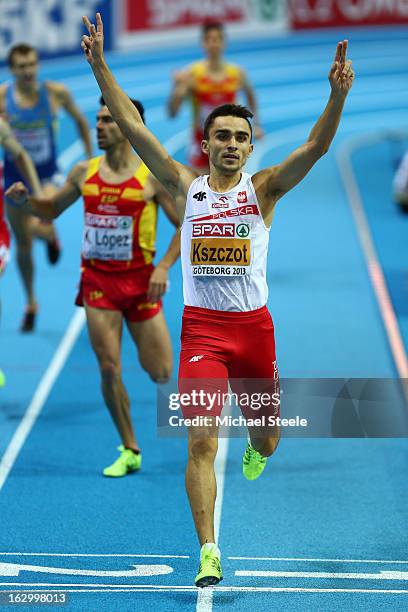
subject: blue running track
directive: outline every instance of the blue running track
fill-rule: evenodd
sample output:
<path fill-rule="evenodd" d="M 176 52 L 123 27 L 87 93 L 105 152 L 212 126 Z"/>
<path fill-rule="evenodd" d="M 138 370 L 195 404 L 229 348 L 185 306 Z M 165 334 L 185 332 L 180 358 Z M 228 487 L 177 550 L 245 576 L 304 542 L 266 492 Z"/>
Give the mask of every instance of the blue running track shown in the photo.
<path fill-rule="evenodd" d="M 113 460 L 118 439 L 100 395 L 98 372 L 81 314 L 73 305 L 79 273 L 82 212 L 80 200 L 57 223 L 65 253 L 56 270 L 47 266 L 42 244 L 36 245 L 37 285 L 40 304 L 37 333 L 23 337 L 17 331 L 23 309 L 22 292 L 14 263 L 10 264 L 0 286 L 3 309 L 0 334 L 1 364 L 8 382 L 0 392 L 0 454 L 3 458 L 0 486 L 0 593 L 21 588 L 68 593 L 68 610 L 199 610 L 407 610 L 408 601 L 408 500 L 406 480 L 407 439 L 284 439 L 259 482 L 245 482 L 240 469 L 245 440 L 234 438 L 220 442 L 217 526 L 223 558 L 224 581 L 217 588 L 198 592 L 193 585 L 198 559 L 198 547 L 184 487 L 186 439 L 157 436 L 155 388 L 139 365 L 133 346 L 125 334 L 123 352 L 124 374 L 144 459 L 142 472 L 116 481 L 102 478 L 101 469 Z M 275 322 L 280 373 L 284 377 L 347 377 L 396 378 L 398 373 L 370 276 L 341 166 L 346 156 L 354 174 L 358 192 L 405 347 L 408 343 L 408 218 L 401 215 L 392 201 L 391 182 L 399 145 L 394 133 L 408 128 L 408 29 L 391 28 L 348 32 L 356 78 L 334 146 L 302 184 L 279 203 L 272 230 L 268 269 L 270 290 L 269 306 Z M 306 139 L 329 94 L 327 75 L 340 31 L 230 44 L 229 59 L 245 66 L 257 90 L 262 122 L 268 134 L 256 147 L 249 170 L 279 162 L 292 149 Z M 187 106 L 175 121 L 168 120 L 164 108 L 172 70 L 199 57 L 198 48 L 111 55 L 110 64 L 126 91 L 146 103 L 148 124 L 179 160 L 185 162 L 189 117 Z M 93 126 L 99 93 L 85 60 L 76 58 L 43 64 L 43 77 L 66 82 Z M 171 271 L 171 290 L 164 300 L 177 364 L 182 305 L 180 264 Z M 83 155 L 70 119 L 62 117 L 59 141 L 61 165 L 65 172 Z M 167 220 L 160 219 L 158 255 L 164 251 L 171 231 Z M 0 70 L 0 82 L 6 78 L 6 70 Z"/>

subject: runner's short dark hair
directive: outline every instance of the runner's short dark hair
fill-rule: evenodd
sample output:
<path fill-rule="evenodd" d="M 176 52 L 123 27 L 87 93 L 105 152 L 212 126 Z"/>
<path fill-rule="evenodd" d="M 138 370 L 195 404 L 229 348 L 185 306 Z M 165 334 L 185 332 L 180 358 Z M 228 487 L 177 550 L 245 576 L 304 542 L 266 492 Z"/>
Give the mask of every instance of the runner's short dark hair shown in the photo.
<path fill-rule="evenodd" d="M 23 43 L 18 44 L 14 45 L 9 49 L 6 60 L 9 67 L 13 67 L 14 56 L 17 54 L 23 55 L 27 55 L 32 52 L 35 52 L 38 58 L 38 52 L 36 48 L 30 45 Z"/>
<path fill-rule="evenodd" d="M 202 26 L 201 31 L 202 39 L 206 36 L 208 32 L 212 30 L 216 30 L 220 32 L 223 36 L 225 31 L 224 24 L 220 22 L 216 21 L 205 21 Z"/>
<path fill-rule="evenodd" d="M 245 119 L 248 123 L 250 129 L 251 139 L 252 142 L 252 126 L 250 120 L 253 116 L 253 113 L 247 108 L 241 105 L 233 104 L 225 104 L 214 108 L 207 117 L 204 126 L 204 139 L 208 140 L 209 136 L 209 132 L 212 125 L 216 117 L 223 116 L 232 116 L 239 117 Z"/>
<path fill-rule="evenodd" d="M 144 114 L 145 110 L 143 105 L 139 100 L 131 98 L 129 98 L 130 100 L 137 109 L 142 119 L 143 123 L 145 123 L 145 119 Z M 104 100 L 103 96 L 101 96 L 99 101 L 101 106 L 106 106 L 105 100 Z"/>

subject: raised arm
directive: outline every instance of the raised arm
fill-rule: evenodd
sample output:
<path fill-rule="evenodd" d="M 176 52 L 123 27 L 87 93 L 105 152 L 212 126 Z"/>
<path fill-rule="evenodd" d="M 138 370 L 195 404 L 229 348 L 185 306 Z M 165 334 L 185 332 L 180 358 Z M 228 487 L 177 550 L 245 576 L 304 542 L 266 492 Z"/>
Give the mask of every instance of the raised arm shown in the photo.
<path fill-rule="evenodd" d="M 51 220 L 57 217 L 80 197 L 81 193 L 80 185 L 86 173 L 87 162 L 79 162 L 71 171 L 68 175 L 65 183 L 51 198 L 40 198 L 29 196 L 26 186 L 20 182 L 14 183 L 5 193 L 6 197 L 12 201 L 14 205 L 44 220 Z"/>
<path fill-rule="evenodd" d="M 173 87 L 168 102 L 168 112 L 170 117 L 174 117 L 177 115 L 181 105 L 186 98 L 191 95 L 192 89 L 192 78 L 189 70 L 182 70 L 173 74 Z"/>
<path fill-rule="evenodd" d="M 59 104 L 71 117 L 76 123 L 78 131 L 83 142 L 87 157 L 92 158 L 92 145 L 89 127 L 87 120 L 75 103 L 70 91 L 62 83 L 49 82 L 48 85 L 54 95 L 57 99 Z"/>
<path fill-rule="evenodd" d="M 13 157 L 15 164 L 25 181 L 29 184 L 34 195 L 39 195 L 41 191 L 41 186 L 35 166 L 27 152 L 16 139 L 9 126 L 4 120 L 0 118 L 0 143 L 9 154 Z"/>
<path fill-rule="evenodd" d="M 279 198 L 299 183 L 306 175 L 314 165 L 328 150 L 337 130 L 346 98 L 352 86 L 354 75 L 351 65 L 351 61 L 346 60 L 347 40 L 338 43 L 335 58 L 329 74 L 331 89 L 330 97 L 324 111 L 311 131 L 307 142 L 295 150 L 281 164 L 261 171 L 254 175 L 253 181 L 260 203 L 263 215 L 266 220 L 272 214 L 273 208 Z"/>
<path fill-rule="evenodd" d="M 261 126 L 259 121 L 257 105 L 255 93 L 254 89 L 248 78 L 248 77 L 244 70 L 241 70 L 241 87 L 246 97 L 247 101 L 247 105 L 254 115 L 253 119 L 254 137 L 257 139 L 264 137 L 264 132 Z"/>
<path fill-rule="evenodd" d="M 142 122 L 140 115 L 125 93 L 119 86 L 105 61 L 103 51 L 103 25 L 101 15 L 97 12 L 96 17 L 97 26 L 91 23 L 87 17 L 83 17 L 84 23 L 88 30 L 89 35 L 84 35 L 82 39 L 82 47 L 103 95 L 105 102 L 111 113 L 113 118 L 139 155 L 165 188 L 175 197 L 181 194 L 186 196 L 189 186 L 196 176 L 192 170 L 172 159 L 158 140 Z"/>
<path fill-rule="evenodd" d="M 173 197 L 160 185 L 156 179 L 154 179 L 155 194 L 154 199 L 163 210 L 170 221 L 177 228 L 163 257 L 157 264 L 149 280 L 148 295 L 148 299 L 153 302 L 158 301 L 166 291 L 168 282 L 168 271 L 177 260 L 180 254 L 180 223 L 175 210 Z"/>

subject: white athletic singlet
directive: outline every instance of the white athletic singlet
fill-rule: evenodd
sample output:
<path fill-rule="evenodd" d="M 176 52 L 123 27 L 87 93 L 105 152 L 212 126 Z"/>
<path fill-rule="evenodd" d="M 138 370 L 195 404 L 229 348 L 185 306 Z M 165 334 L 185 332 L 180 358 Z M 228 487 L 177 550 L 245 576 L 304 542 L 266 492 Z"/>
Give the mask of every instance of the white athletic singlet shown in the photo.
<path fill-rule="evenodd" d="M 223 193 L 212 192 L 208 184 L 208 175 L 199 177 L 192 182 L 188 193 L 184 220 L 181 230 L 181 253 L 184 299 L 185 305 L 217 310 L 238 312 L 254 310 L 265 306 L 268 296 L 268 287 L 266 281 L 266 266 L 269 237 L 269 230 L 264 224 L 250 175 L 243 172 L 239 184 L 230 191 Z"/>

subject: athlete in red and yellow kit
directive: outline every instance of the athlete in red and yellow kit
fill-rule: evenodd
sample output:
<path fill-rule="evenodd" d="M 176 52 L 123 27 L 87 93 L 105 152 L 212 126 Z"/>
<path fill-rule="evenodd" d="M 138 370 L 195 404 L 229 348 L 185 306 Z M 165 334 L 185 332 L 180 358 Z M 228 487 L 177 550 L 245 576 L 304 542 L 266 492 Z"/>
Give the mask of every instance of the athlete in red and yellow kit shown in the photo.
<path fill-rule="evenodd" d="M 163 314 L 160 299 L 166 289 L 168 270 L 179 256 L 180 238 L 177 230 L 163 259 L 154 267 L 156 224 L 159 203 L 174 224 L 178 224 L 171 197 L 153 176 L 133 150 L 102 100 L 97 117 L 97 135 L 99 147 L 106 152 L 104 156 L 78 163 L 71 171 L 63 187 L 50 199 L 27 198 L 27 191 L 22 183 L 14 184 L 7 193 L 15 203 L 29 208 L 30 212 L 47 219 L 56 218 L 82 195 L 84 202 L 84 228 L 82 252 L 81 281 L 76 303 L 85 307 L 90 340 L 99 363 L 103 395 L 122 440 L 119 458 L 104 471 L 104 475 L 114 477 L 139 469 L 141 465 L 141 454 L 132 425 L 129 399 L 121 377 L 121 333 L 124 319 L 137 348 L 141 365 L 156 382 L 164 382 L 169 378 L 172 368 L 172 353 L 169 335 Z M 134 104 L 143 115 L 143 106 L 133 99 Z"/>
<path fill-rule="evenodd" d="M 225 62 L 223 55 L 225 44 L 225 37 L 223 24 L 216 22 L 208 22 L 202 26 L 202 43 L 207 59 L 194 63 L 183 70 L 176 72 L 174 76 L 174 83 L 168 104 L 169 113 L 171 117 L 176 116 L 184 99 L 190 97 L 192 105 L 192 140 L 189 157 L 189 165 L 196 169 L 198 173 L 208 172 L 208 156 L 203 153 L 201 143 L 204 137 L 203 130 L 206 117 L 216 107 L 224 104 L 236 102 L 238 93 L 242 90 L 246 96 L 248 106 L 256 116 L 256 101 L 254 92 L 246 74 L 241 68 L 233 64 Z M 254 138 L 259 138 L 264 134 L 256 120 L 254 126 Z"/>

